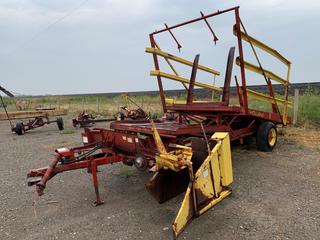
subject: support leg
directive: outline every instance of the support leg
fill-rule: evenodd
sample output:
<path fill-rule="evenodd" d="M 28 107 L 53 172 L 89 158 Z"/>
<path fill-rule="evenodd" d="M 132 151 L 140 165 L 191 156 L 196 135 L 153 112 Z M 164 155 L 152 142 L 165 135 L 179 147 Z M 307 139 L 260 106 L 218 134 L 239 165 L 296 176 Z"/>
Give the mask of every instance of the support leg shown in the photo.
<path fill-rule="evenodd" d="M 97 166 L 95 162 L 93 160 L 91 167 L 91 175 L 92 173 L 93 183 L 94 187 L 96 196 L 96 201 L 92 204 L 95 206 L 102 205 L 104 202 L 100 200 L 100 197 L 98 185 L 97 170 Z"/>

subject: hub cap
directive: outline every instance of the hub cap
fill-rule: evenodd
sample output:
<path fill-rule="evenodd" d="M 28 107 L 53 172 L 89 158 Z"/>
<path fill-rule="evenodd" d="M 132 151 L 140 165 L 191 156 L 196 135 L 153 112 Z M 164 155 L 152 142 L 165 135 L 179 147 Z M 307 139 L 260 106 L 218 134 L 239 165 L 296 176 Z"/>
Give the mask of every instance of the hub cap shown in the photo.
<path fill-rule="evenodd" d="M 273 128 L 271 128 L 268 135 L 268 140 L 269 146 L 273 147 L 274 146 L 276 142 L 277 136 L 276 130 Z"/>

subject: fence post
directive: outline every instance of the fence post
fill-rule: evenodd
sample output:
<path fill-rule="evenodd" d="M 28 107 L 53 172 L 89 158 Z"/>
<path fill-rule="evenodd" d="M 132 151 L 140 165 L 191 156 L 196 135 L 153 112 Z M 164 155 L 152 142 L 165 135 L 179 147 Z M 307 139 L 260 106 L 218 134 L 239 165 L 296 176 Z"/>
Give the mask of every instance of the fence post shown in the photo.
<path fill-rule="evenodd" d="M 299 98 L 299 89 L 295 89 L 294 94 L 294 102 L 293 117 L 293 124 L 295 125 L 297 122 L 298 114 Z"/>
<path fill-rule="evenodd" d="M 96 102 L 97 100 L 97 111 L 99 115 L 100 112 L 99 101 L 99 97 L 98 96 Z"/>

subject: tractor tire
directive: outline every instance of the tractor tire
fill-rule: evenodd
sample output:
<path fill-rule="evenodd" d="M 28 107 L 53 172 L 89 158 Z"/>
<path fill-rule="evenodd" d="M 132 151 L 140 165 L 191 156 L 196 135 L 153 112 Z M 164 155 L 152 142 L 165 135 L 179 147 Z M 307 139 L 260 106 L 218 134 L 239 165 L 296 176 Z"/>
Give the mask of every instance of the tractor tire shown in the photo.
<path fill-rule="evenodd" d="M 16 122 L 16 126 L 14 130 L 16 133 L 16 134 L 20 135 L 24 135 L 25 134 L 25 130 L 22 122 L 18 122 L 17 124 Z"/>
<path fill-rule="evenodd" d="M 56 121 L 57 123 L 58 128 L 60 131 L 64 130 L 64 126 L 63 119 L 62 117 L 58 117 Z"/>
<path fill-rule="evenodd" d="M 268 122 L 262 122 L 259 127 L 257 133 L 256 138 L 256 142 L 258 150 L 266 152 L 271 152 L 276 145 L 277 141 L 277 130 L 275 124 L 271 123 L 273 122 L 266 121 Z"/>

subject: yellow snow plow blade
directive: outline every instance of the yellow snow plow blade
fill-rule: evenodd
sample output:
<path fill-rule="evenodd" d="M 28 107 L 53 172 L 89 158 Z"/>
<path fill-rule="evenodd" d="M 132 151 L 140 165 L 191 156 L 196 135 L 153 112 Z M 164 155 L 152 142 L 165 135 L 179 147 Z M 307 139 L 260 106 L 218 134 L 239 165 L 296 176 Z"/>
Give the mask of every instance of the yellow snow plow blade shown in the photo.
<path fill-rule="evenodd" d="M 181 233 L 186 226 L 194 217 L 198 217 L 221 201 L 226 197 L 231 194 L 231 189 L 227 187 L 233 182 L 232 164 L 230 146 L 230 141 L 228 133 L 216 133 L 210 138 L 216 142 L 216 144 L 211 151 L 208 157 L 204 161 L 200 167 L 193 176 L 190 176 L 190 182 L 184 197 L 183 201 L 176 217 L 172 225 L 174 237 L 175 238 Z M 192 170 L 188 172 L 192 175 Z"/>

